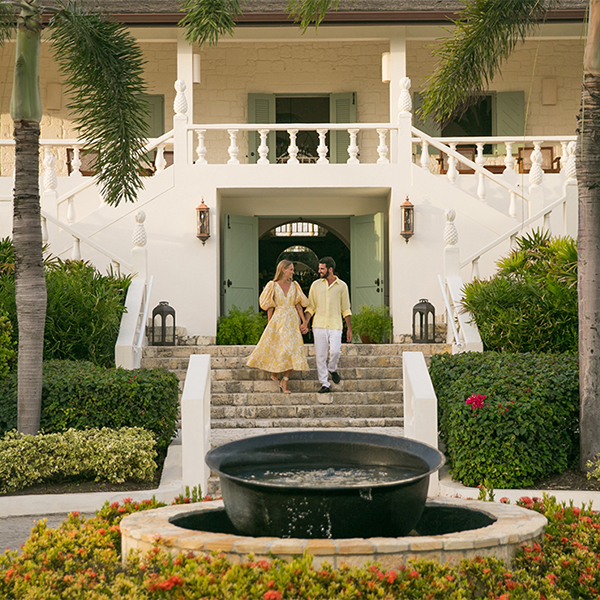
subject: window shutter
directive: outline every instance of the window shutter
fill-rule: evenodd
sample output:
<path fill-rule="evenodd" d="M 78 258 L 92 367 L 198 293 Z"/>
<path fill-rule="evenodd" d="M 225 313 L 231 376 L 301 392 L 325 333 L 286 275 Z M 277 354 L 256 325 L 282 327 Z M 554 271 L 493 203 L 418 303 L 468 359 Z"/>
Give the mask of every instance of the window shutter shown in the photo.
<path fill-rule="evenodd" d="M 248 123 L 270 123 L 275 124 L 276 120 L 276 115 L 275 94 L 248 94 Z M 257 163 L 259 157 L 258 152 L 258 148 L 260 144 L 260 135 L 256 132 L 249 132 L 248 139 L 248 163 Z M 267 139 L 267 144 L 269 148 L 268 158 L 270 163 L 275 163 L 276 155 L 276 136 L 274 130 L 270 130 Z"/>
<path fill-rule="evenodd" d="M 330 115 L 331 123 L 355 123 L 357 119 L 356 96 L 355 92 L 330 94 Z M 332 131 L 330 135 L 330 155 L 329 159 L 331 163 L 345 164 L 349 157 L 347 149 L 349 145 L 350 137 L 347 131 Z"/>
<path fill-rule="evenodd" d="M 523 91 L 517 91 L 515 92 L 498 92 L 496 95 L 496 107 L 495 130 L 494 135 L 499 136 L 523 136 L 525 133 L 525 100 Z"/>
<path fill-rule="evenodd" d="M 414 92 L 413 97 L 413 123 L 415 127 L 432 137 L 441 137 L 441 126 L 431 117 L 426 118 L 428 119 L 422 120 L 417 112 L 421 107 L 423 103 L 421 93 L 417 92 Z"/>

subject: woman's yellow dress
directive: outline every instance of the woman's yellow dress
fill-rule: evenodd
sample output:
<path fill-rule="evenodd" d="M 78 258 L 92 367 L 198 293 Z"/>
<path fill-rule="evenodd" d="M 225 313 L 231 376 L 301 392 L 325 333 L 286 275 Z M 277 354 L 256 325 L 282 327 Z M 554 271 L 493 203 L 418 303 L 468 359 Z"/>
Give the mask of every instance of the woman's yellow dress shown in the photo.
<path fill-rule="evenodd" d="M 247 360 L 247 366 L 260 369 L 274 373 L 279 373 L 290 370 L 308 370 L 308 365 L 304 345 L 300 329 L 301 320 L 296 308 L 297 303 L 304 307 L 308 306 L 308 300 L 297 282 L 292 282 L 286 296 L 278 282 L 270 281 L 265 287 L 259 298 L 260 307 L 264 310 L 274 307 L 274 312 L 261 337 L 256 347 Z"/>

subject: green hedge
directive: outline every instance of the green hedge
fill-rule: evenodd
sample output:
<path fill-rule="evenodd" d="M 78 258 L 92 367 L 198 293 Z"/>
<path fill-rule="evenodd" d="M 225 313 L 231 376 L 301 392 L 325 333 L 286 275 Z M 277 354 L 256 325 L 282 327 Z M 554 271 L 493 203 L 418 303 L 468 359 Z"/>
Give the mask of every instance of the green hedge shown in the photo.
<path fill-rule="evenodd" d="M 577 357 L 572 355 L 548 354 L 516 354 L 487 352 L 433 356 L 429 369 L 438 400 L 439 424 L 441 439 L 445 442 L 453 477 L 469 487 L 485 483 L 488 487 L 505 488 L 530 487 L 537 480 L 576 466 L 578 458 L 579 389 Z"/>
<path fill-rule="evenodd" d="M 219 318 L 217 329 L 217 344 L 222 345 L 252 345 L 258 342 L 267 324 L 267 318 L 264 313 L 257 312 L 251 307 L 243 311 L 235 306 L 233 306 L 228 315 Z"/>
<path fill-rule="evenodd" d="M 123 428 L 116 430 L 103 428 L 80 431 L 70 429 L 62 433 L 27 435 L 14 431 L 8 432 L 0 440 L 0 493 L 16 491 L 38 483 L 63 480 L 75 477 L 79 479 L 120 483 L 127 481 L 151 481 L 157 469 L 154 435 L 150 432 L 139 428 Z"/>
<path fill-rule="evenodd" d="M 45 264 L 47 295 L 47 309 L 44 338 L 44 360 L 56 359 L 87 360 L 103 366 L 114 366 L 114 349 L 117 338 L 127 290 L 131 280 L 130 276 L 117 276 L 111 272 L 103 276 L 91 264 L 81 261 L 63 261 L 56 259 Z M 5 310 L 11 321 L 15 341 L 18 334 L 18 327 L 15 298 L 15 283 L 12 270 L 2 268 L 0 263 L 0 309 Z M 0 262 L 2 259 L 2 243 L 0 239 Z"/>
<path fill-rule="evenodd" d="M 162 369 L 142 369 L 133 371 L 122 369 L 107 369 L 84 361 L 46 361 L 43 368 L 43 378 L 41 428 L 45 433 L 60 432 L 70 428 L 81 430 L 93 427 L 102 428 L 140 427 L 153 432 L 156 438 L 158 451 L 164 453 L 175 433 L 178 416 L 178 379 L 174 374 Z M 0 434 L 17 427 L 17 378 L 15 373 L 7 378 L 0 390 Z"/>

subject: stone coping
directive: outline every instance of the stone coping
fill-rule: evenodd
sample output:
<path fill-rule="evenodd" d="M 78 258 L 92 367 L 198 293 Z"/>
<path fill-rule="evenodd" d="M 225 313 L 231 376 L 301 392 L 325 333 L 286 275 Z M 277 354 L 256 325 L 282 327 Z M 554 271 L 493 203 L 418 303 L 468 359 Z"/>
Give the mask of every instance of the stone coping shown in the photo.
<path fill-rule="evenodd" d="M 456 563 L 465 558 L 491 555 L 510 562 L 520 545 L 541 538 L 547 522 L 545 517 L 536 512 L 512 505 L 454 498 L 428 498 L 427 506 L 457 506 L 475 509 L 497 519 L 493 524 L 478 529 L 433 536 L 411 536 L 395 538 L 313 539 L 255 537 L 189 530 L 170 524 L 169 519 L 223 508 L 223 501 L 216 501 L 166 507 L 129 515 L 120 523 L 124 561 L 132 548 L 145 551 L 157 545 L 174 554 L 181 552 L 206 553 L 215 551 L 225 553 L 230 560 L 238 562 L 252 554 L 256 557 L 276 557 L 288 560 L 305 552 L 314 556 L 313 564 L 318 565 L 326 561 L 336 567 L 342 564 L 361 565 L 371 561 L 377 561 L 388 566 L 396 566 L 416 557 Z"/>

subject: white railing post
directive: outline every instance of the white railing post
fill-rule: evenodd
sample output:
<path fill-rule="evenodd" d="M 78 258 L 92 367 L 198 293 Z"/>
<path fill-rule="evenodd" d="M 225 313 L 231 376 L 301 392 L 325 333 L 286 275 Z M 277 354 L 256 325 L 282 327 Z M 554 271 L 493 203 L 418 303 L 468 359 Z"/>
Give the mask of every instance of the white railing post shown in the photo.
<path fill-rule="evenodd" d="M 80 170 L 82 164 L 80 155 L 81 151 L 81 146 L 75 145 L 73 148 L 73 158 L 71 162 L 71 170 L 70 177 L 82 177 L 82 174 Z"/>
<path fill-rule="evenodd" d="M 182 459 L 182 482 L 184 486 L 192 487 L 200 485 L 204 495 L 207 491 L 208 479 L 210 472 L 204 460 L 206 454 L 210 448 L 210 433 L 211 427 L 210 406 L 211 402 L 210 379 L 210 354 L 192 354 L 190 358 L 185 380 L 181 403 Z"/>
<path fill-rule="evenodd" d="M 238 129 L 227 129 L 230 139 L 230 144 L 228 148 L 228 153 L 230 157 L 227 164 L 240 164 L 238 157 L 239 151 L 237 144 L 237 137 Z"/>
<path fill-rule="evenodd" d="M 531 155 L 531 166 L 529 174 L 529 217 L 543 209 L 544 203 L 544 193 L 542 185 L 544 174 L 542 167 L 542 156 L 541 149 L 542 141 L 533 141 L 534 149 Z"/>
<path fill-rule="evenodd" d="M 506 168 L 504 172 L 515 172 L 514 166 L 515 160 L 512 154 L 512 150 L 513 142 L 509 141 L 505 141 L 506 154 L 504 162 Z"/>
<path fill-rule="evenodd" d="M 419 352 L 402 352 L 403 375 L 404 419 L 404 436 L 426 444 L 438 449 L 438 432 L 437 399 L 427 368 L 423 353 Z M 436 472 L 430 475 L 429 481 L 428 496 L 439 496 L 439 474 Z"/>
<path fill-rule="evenodd" d="M 386 137 L 388 130 L 386 129 L 376 129 L 379 137 L 379 144 L 377 150 L 379 157 L 376 164 L 387 164 L 390 162 L 388 158 L 388 152 L 389 150 L 386 144 Z"/>
<path fill-rule="evenodd" d="M 425 138 L 421 138 L 421 151 L 420 164 L 423 169 L 429 170 L 429 165 L 430 161 L 429 152 L 428 142 Z"/>
<path fill-rule="evenodd" d="M 456 184 L 458 173 L 456 165 L 458 160 L 452 155 L 448 155 L 448 161 L 447 178 L 451 184 Z M 450 143 L 449 146 L 452 150 L 456 151 L 457 143 Z"/>
<path fill-rule="evenodd" d="M 71 256 L 71 260 L 73 260 L 77 261 L 81 260 L 81 256 L 80 239 L 74 236 L 73 237 L 73 244 Z"/>
<path fill-rule="evenodd" d="M 288 129 L 287 131 L 290 137 L 290 143 L 288 147 L 288 152 L 289 158 L 286 164 L 292 164 L 296 165 L 300 163 L 298 162 L 297 156 L 299 149 L 296 143 L 297 136 L 299 129 Z"/>
<path fill-rule="evenodd" d="M 176 91 L 173 107 L 175 113 L 173 121 L 173 129 L 174 133 L 173 138 L 174 168 L 177 169 L 178 162 L 180 165 L 188 163 L 188 137 L 187 133 L 188 115 L 188 105 L 185 93 L 186 87 L 186 83 L 179 79 L 175 81 L 174 87 Z"/>
<path fill-rule="evenodd" d="M 347 130 L 350 136 L 350 141 L 349 145 L 347 149 L 349 156 L 347 160 L 347 164 L 359 164 L 359 159 L 357 158 L 359 150 L 357 143 L 357 136 L 359 129 L 352 128 Z"/>
<path fill-rule="evenodd" d="M 404 77 L 399 80 L 400 93 L 398 99 L 398 121 L 397 152 L 397 161 L 399 165 L 410 165 L 412 161 L 412 101 L 410 93 L 411 81 L 408 77 Z"/>
<path fill-rule="evenodd" d="M 135 225 L 132 237 L 133 246 L 132 251 L 132 264 L 134 272 L 144 281 L 147 281 L 148 277 L 147 252 L 146 246 L 147 240 L 147 236 L 144 225 L 146 217 L 144 211 L 140 210 L 135 216 L 136 225 Z"/>
<path fill-rule="evenodd" d="M 205 137 L 206 129 L 200 129 L 202 130 L 197 130 L 197 134 L 198 142 L 196 150 L 197 155 L 197 159 L 195 164 L 207 164 L 206 156 L 207 152 L 207 149 L 205 145 Z"/>
<path fill-rule="evenodd" d="M 155 161 L 156 173 L 161 172 L 165 170 L 166 166 L 166 161 L 164 157 L 164 143 L 160 143 L 156 149 L 156 156 Z"/>
<path fill-rule="evenodd" d="M 329 160 L 327 159 L 327 155 L 328 149 L 326 143 L 326 135 L 329 129 L 316 129 L 317 133 L 319 137 L 319 144 L 317 148 L 317 152 L 320 158 L 317 160 L 317 164 L 329 164 Z"/>
<path fill-rule="evenodd" d="M 256 164 L 269 164 L 268 154 L 269 150 L 267 143 L 267 137 L 269 133 L 269 129 L 259 129 L 258 132 L 260 136 L 260 144 L 258 148 L 258 153 L 260 157 Z"/>
<path fill-rule="evenodd" d="M 486 188 L 485 175 L 482 173 L 478 173 L 478 180 L 477 195 L 480 201 L 484 203 L 486 202 Z M 482 167 L 485 165 L 485 160 L 483 152 L 484 148 L 484 143 L 476 143 L 477 151 L 476 164 Z"/>
<path fill-rule="evenodd" d="M 570 141 L 563 155 L 565 181 L 563 188 L 566 199 L 564 206 L 563 221 L 563 235 L 568 235 L 576 239 L 578 232 L 578 192 L 576 176 L 576 142 Z"/>

